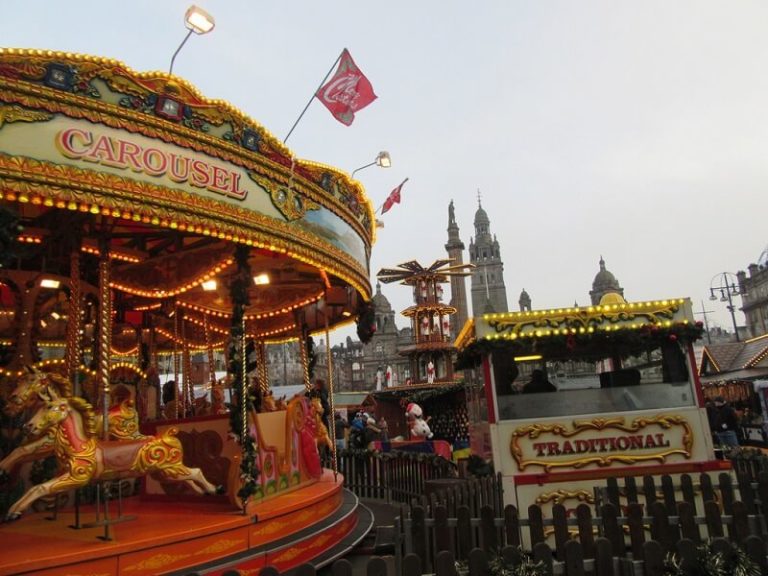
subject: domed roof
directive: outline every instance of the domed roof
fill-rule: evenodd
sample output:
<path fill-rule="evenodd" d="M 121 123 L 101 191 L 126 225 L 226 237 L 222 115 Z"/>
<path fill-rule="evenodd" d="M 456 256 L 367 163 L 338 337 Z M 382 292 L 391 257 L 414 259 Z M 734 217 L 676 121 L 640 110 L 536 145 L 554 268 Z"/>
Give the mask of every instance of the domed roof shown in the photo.
<path fill-rule="evenodd" d="M 382 294 L 381 289 L 381 284 L 377 281 L 376 288 L 376 292 L 372 299 L 376 313 L 388 312 L 392 310 L 391 304 L 387 298 Z"/>
<path fill-rule="evenodd" d="M 479 206 L 475 214 L 474 221 L 475 226 L 481 223 L 489 224 L 490 222 L 489 218 L 486 212 L 482 207 L 479 201 Z"/>
<path fill-rule="evenodd" d="M 604 306 L 604 305 L 621 304 L 625 304 L 626 300 L 619 294 L 614 292 L 612 292 L 603 295 L 600 300 L 599 305 Z"/>
<path fill-rule="evenodd" d="M 617 290 L 621 288 L 618 281 L 612 273 L 606 269 L 604 260 L 601 255 L 599 263 L 600 269 L 593 282 L 593 290 L 595 291 L 609 289 L 615 289 Z"/>

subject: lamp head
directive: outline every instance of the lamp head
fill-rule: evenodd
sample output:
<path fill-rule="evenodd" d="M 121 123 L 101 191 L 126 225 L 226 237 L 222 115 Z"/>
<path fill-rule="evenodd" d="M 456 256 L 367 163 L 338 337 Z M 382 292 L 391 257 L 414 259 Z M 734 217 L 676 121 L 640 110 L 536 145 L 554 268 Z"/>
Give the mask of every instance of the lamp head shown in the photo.
<path fill-rule="evenodd" d="M 195 5 L 191 5 L 185 13 L 185 26 L 190 30 L 199 35 L 205 34 L 211 31 L 215 26 L 215 20 L 209 13 Z"/>
<path fill-rule="evenodd" d="M 387 168 L 391 167 L 391 161 L 390 154 L 386 151 L 381 151 L 378 155 L 376 159 L 376 165 L 383 168 Z"/>

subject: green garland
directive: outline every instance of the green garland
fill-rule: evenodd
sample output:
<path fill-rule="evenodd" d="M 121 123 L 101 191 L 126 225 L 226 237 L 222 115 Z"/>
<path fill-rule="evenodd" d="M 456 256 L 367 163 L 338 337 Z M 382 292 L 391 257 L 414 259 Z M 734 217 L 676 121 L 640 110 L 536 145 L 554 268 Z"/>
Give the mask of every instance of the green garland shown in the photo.
<path fill-rule="evenodd" d="M 506 560 L 498 550 L 493 551 L 488 562 L 488 576 L 547 576 L 549 573 L 543 561 L 535 561 L 531 554 L 519 547 L 517 550 L 516 559 L 511 561 Z M 455 563 L 456 571 L 459 576 L 465 576 L 469 574 L 468 562 L 460 561 Z"/>
<path fill-rule="evenodd" d="M 243 354 L 247 354 L 247 350 L 243 350 L 242 344 L 243 330 L 243 318 L 246 308 L 250 304 L 249 289 L 252 279 L 251 270 L 248 262 L 249 248 L 239 244 L 235 250 L 235 260 L 237 267 L 237 273 L 230 285 L 230 295 L 233 304 L 228 353 L 228 373 L 232 380 L 232 388 L 239 394 L 243 387 L 242 376 L 242 366 Z M 237 494 L 245 506 L 249 498 L 259 495 L 262 489 L 258 479 L 260 472 L 257 462 L 258 446 L 254 440 L 241 438 L 242 424 L 242 413 L 239 404 L 243 399 L 238 397 L 238 402 L 229 404 L 231 433 L 240 444 L 243 452 L 240 468 L 241 487 Z M 256 400 L 249 389 L 246 400 L 250 409 Z"/>
<path fill-rule="evenodd" d="M 730 553 L 723 553 L 714 551 L 711 541 L 697 546 L 697 552 L 694 565 L 687 569 L 683 568 L 681 559 L 675 554 L 669 554 L 665 559 L 663 576 L 761 576 L 760 567 L 752 561 L 743 549 L 736 545 L 732 545 Z"/>
<path fill-rule="evenodd" d="M 701 323 L 692 324 L 676 324 L 670 327 L 650 326 L 639 329 L 629 329 L 588 334 L 577 334 L 522 338 L 515 340 L 479 340 L 466 347 L 458 356 L 455 366 L 457 370 L 473 368 L 479 365 L 483 356 L 499 351 L 517 356 L 538 354 L 549 360 L 565 358 L 576 361 L 596 361 L 607 357 L 626 358 L 640 355 L 656 348 L 665 343 L 679 340 L 692 342 L 702 338 L 703 330 Z"/>
<path fill-rule="evenodd" d="M 469 387 L 472 385 L 462 382 L 453 384 L 437 385 L 432 388 L 426 388 L 414 390 L 403 389 L 375 391 L 372 394 L 374 398 L 397 398 L 404 399 L 408 402 L 420 404 L 426 401 L 448 394 L 454 393 Z"/>
<path fill-rule="evenodd" d="M 19 223 L 19 217 L 17 213 L 7 208 L 0 208 L 0 268 L 6 267 L 9 264 L 18 256 L 20 244 L 17 240 L 19 233 L 24 229 Z"/>
<path fill-rule="evenodd" d="M 364 344 L 369 343 L 376 331 L 375 307 L 373 302 L 361 302 L 358 308 L 357 315 L 357 334 L 360 340 Z"/>

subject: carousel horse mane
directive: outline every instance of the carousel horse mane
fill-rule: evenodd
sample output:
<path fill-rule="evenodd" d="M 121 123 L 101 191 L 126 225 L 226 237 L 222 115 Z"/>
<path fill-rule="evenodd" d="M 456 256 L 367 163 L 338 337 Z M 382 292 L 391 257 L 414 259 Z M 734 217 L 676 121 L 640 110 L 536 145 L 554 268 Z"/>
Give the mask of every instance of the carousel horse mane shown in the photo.
<path fill-rule="evenodd" d="M 85 400 L 79 397 L 69 397 L 67 400 L 70 406 L 82 416 L 85 433 L 89 436 L 95 436 L 97 431 L 96 420 L 96 415 L 91 405 Z"/>
<path fill-rule="evenodd" d="M 59 395 L 67 397 L 71 397 L 73 394 L 73 389 L 70 379 L 55 372 L 45 373 L 47 380 L 57 386 Z"/>

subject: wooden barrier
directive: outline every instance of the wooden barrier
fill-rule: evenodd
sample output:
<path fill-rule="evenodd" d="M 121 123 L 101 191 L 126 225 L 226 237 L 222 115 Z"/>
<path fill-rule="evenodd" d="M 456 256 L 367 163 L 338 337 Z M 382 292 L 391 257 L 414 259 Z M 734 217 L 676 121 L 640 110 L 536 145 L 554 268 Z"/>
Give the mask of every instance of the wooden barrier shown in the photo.
<path fill-rule="evenodd" d="M 727 563 L 746 558 L 756 565 L 761 575 L 768 576 L 766 545 L 768 539 L 768 472 L 759 472 L 755 480 L 744 470 L 735 480 L 727 473 L 720 474 L 715 481 L 705 473 L 696 479 L 683 474 L 676 486 L 671 477 L 643 477 L 640 486 L 633 477 L 624 478 L 623 485 L 613 478 L 595 491 L 601 496 L 598 515 L 593 515 L 590 505 L 580 504 L 570 516 L 562 504 L 553 505 L 551 518 L 545 518 L 539 505 L 530 506 L 524 519 L 514 506 L 502 506 L 499 477 L 472 480 L 430 497 L 418 499 L 396 521 L 395 557 L 389 563 L 395 567 L 395 574 L 418 576 L 423 574 L 480 576 L 488 574 L 489 565 L 503 561 L 509 569 L 523 565 L 535 568 L 526 573 L 553 576 L 664 576 L 669 573 L 669 560 L 674 557 L 683 574 L 698 574 L 696 567 L 703 555 L 720 553 Z M 379 558 L 371 558 L 366 568 L 366 574 L 387 575 L 387 563 Z M 351 563 L 341 559 L 332 566 L 331 574 L 341 576 L 351 574 Z M 313 566 L 303 566 L 301 574 L 315 575 Z M 527 552 L 522 550 L 521 542 L 530 542 Z"/>
<path fill-rule="evenodd" d="M 421 500 L 425 494 L 425 483 L 431 480 L 456 478 L 456 470 L 454 464 L 438 455 L 401 451 L 383 452 L 364 450 L 344 450 L 338 453 L 339 472 L 345 476 L 345 486 L 361 498 L 379 499 L 388 503 L 403 503 L 408 504 L 415 500 Z"/>

